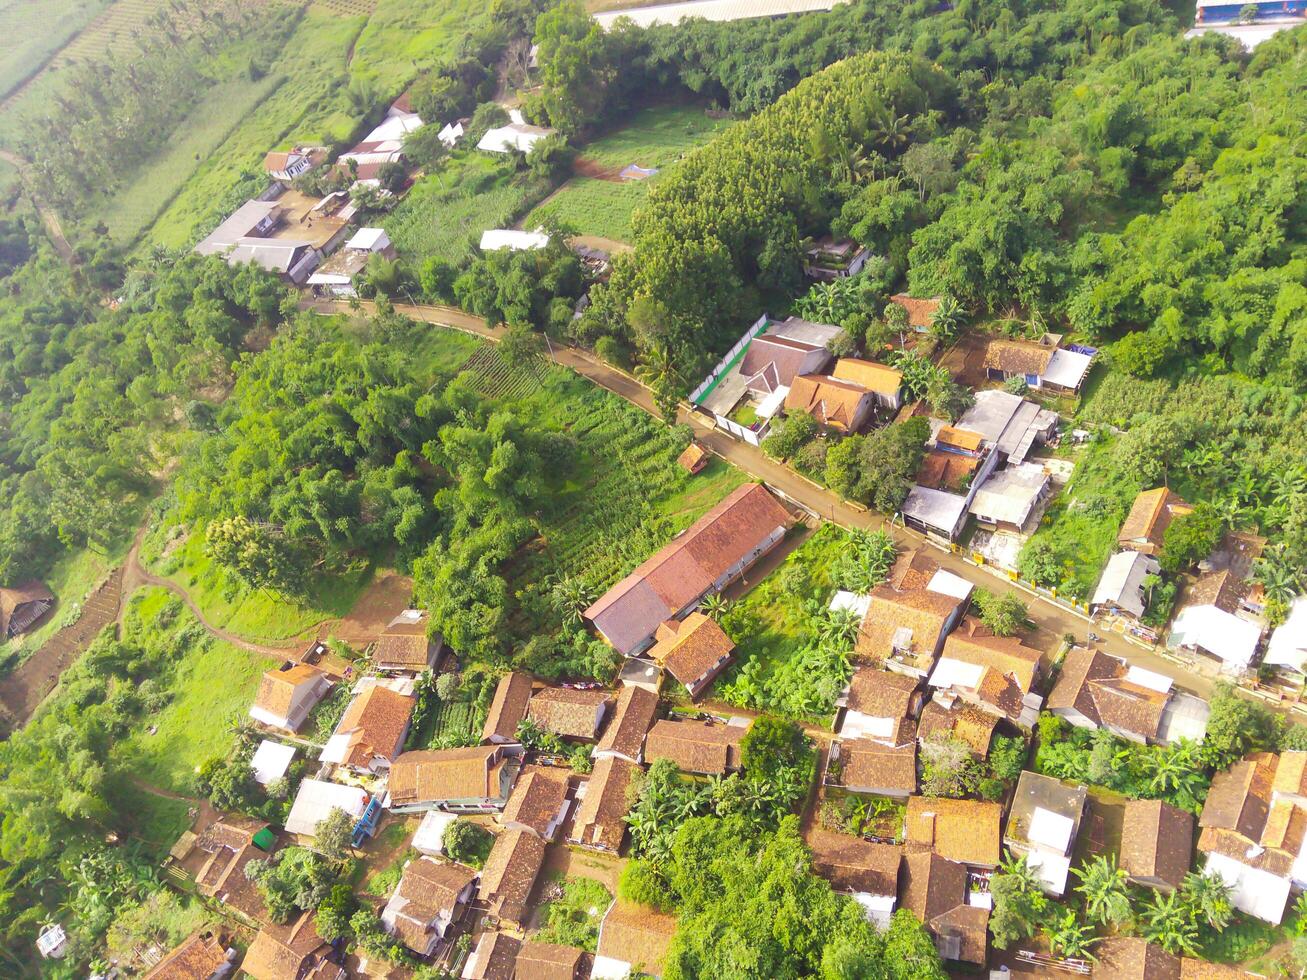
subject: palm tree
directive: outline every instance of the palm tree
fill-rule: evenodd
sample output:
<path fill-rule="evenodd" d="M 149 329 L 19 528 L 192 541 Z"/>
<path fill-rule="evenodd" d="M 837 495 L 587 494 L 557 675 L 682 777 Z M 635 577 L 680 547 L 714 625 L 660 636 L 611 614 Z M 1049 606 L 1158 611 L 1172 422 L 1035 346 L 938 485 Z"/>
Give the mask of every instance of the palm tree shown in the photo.
<path fill-rule="evenodd" d="M 953 339 L 965 314 L 964 308 L 950 295 L 944 295 L 930 317 L 931 334 L 938 340 L 945 343 Z"/>
<path fill-rule="evenodd" d="M 1061 917 L 1055 920 L 1051 928 L 1047 929 L 1046 933 L 1051 950 L 1055 956 L 1078 959 L 1091 958 L 1090 948 L 1098 940 L 1094 937 L 1092 925 L 1078 921 L 1075 909 L 1067 909 Z"/>
<path fill-rule="evenodd" d="M 1192 910 L 1178 891 L 1168 895 L 1156 894 L 1144 907 L 1141 917 L 1141 935 L 1173 955 L 1198 955 L 1198 927 Z"/>
<path fill-rule="evenodd" d="M 719 593 L 712 593 L 704 598 L 700 604 L 700 610 L 712 620 L 719 623 L 731 607 L 731 602 Z"/>
<path fill-rule="evenodd" d="M 851 648 L 857 636 L 861 620 L 854 610 L 846 608 L 829 609 L 823 617 L 818 629 L 819 643 L 836 650 L 846 650 Z"/>
<path fill-rule="evenodd" d="M 1085 898 L 1087 917 L 1104 924 L 1110 923 L 1118 925 L 1130 920 L 1131 908 L 1127 873 L 1117 866 L 1114 857 L 1100 855 L 1084 866 L 1071 871 L 1081 881 L 1076 890 Z"/>
<path fill-rule="evenodd" d="M 584 579 L 571 575 L 564 575 L 557 578 L 550 591 L 550 599 L 553 606 L 563 617 L 567 624 L 581 624 L 583 617 L 583 613 L 594 601 L 594 591 Z"/>
<path fill-rule="evenodd" d="M 1217 873 L 1190 873 L 1185 876 L 1181 887 L 1181 891 L 1193 912 L 1204 920 L 1212 928 L 1219 931 L 1225 928 L 1232 916 L 1231 888 Z"/>
<path fill-rule="evenodd" d="M 1253 580 L 1261 584 L 1267 599 L 1286 604 L 1290 602 L 1304 590 L 1303 575 L 1288 563 L 1283 545 L 1279 545 L 1270 550 L 1257 561 L 1253 571 Z"/>

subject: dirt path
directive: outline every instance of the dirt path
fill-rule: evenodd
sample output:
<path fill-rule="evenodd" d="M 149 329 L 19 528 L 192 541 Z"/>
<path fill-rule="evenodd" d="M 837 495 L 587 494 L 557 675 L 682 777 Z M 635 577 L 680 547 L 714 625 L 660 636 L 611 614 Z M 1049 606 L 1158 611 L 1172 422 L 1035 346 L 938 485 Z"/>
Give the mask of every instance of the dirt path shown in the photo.
<path fill-rule="evenodd" d="M 19 171 L 20 177 L 55 249 L 64 261 L 71 265 L 75 264 L 75 252 L 64 234 L 61 221 L 56 213 L 37 196 L 27 161 L 7 150 L 0 150 L 0 159 L 11 164 Z"/>

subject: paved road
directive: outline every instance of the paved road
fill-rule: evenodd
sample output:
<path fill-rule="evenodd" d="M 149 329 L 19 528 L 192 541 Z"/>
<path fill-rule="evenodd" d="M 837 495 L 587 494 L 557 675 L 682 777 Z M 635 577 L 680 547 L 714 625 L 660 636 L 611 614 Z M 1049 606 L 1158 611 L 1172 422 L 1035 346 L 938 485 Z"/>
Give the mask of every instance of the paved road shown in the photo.
<path fill-rule="evenodd" d="M 709 424 L 703 417 L 682 407 L 677 420 L 694 426 L 697 440 L 716 454 L 822 517 L 848 528 L 886 529 L 902 550 L 925 544 L 925 536 L 908 528 L 888 523 L 884 517 L 843 500 L 836 494 L 817 485 L 752 446 L 730 437 Z M 1055 638 L 1071 632 L 1084 642 L 1089 625 L 1086 619 L 1043 597 L 1018 587 L 1002 576 L 979 569 L 951 553 L 932 548 L 931 554 L 944 568 L 992 592 L 1017 594 L 1028 605 L 1030 621 Z M 632 377 L 578 348 L 552 345 L 553 359 L 653 415 L 658 414 L 651 391 Z M 1136 665 L 1171 676 L 1179 686 L 1206 698 L 1212 693 L 1213 680 L 1109 633 L 1097 646 Z M 471 333 L 492 340 L 499 340 L 506 331 L 501 327 L 488 327 L 484 320 L 451 307 L 396 304 L 396 311 L 414 319 Z M 300 307 L 323 313 L 352 313 L 347 302 L 307 299 Z M 372 313 L 372 304 L 364 302 L 362 312 Z"/>

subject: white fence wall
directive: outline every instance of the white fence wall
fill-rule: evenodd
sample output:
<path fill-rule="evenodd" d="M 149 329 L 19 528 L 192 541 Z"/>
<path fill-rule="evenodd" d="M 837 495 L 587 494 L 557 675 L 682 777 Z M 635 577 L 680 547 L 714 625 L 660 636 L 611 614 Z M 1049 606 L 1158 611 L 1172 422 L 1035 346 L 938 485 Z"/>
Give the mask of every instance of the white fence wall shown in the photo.
<path fill-rule="evenodd" d="M 759 333 L 765 329 L 770 317 L 765 312 L 755 323 L 751 325 L 730 350 L 723 357 L 700 385 L 690 393 L 688 400 L 692 403 L 697 403 L 697 399 L 719 378 L 734 359 L 747 344 Z"/>

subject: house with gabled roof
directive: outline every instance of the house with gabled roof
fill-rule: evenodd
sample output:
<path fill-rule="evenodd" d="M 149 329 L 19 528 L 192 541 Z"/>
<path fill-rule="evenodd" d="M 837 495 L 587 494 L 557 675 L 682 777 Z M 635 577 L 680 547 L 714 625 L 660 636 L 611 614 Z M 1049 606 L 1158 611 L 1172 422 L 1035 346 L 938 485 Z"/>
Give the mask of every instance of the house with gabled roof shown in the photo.
<path fill-rule="evenodd" d="M 1090 611 L 1096 615 L 1103 613 L 1138 621 L 1147 609 L 1146 583 L 1150 576 L 1160 575 L 1160 565 L 1156 559 L 1139 551 L 1126 550 L 1117 552 L 1109 560 L 1090 600 Z"/>
<path fill-rule="evenodd" d="M 1052 777 L 1024 770 L 1018 780 L 1009 812 L 1003 842 L 1012 854 L 1025 856 L 1028 865 L 1038 878 L 1044 891 L 1053 896 L 1060 896 L 1065 892 L 1073 851 L 1087 804 L 1088 790 L 1084 785 L 1070 785 Z"/>
<path fill-rule="evenodd" d="M 235 961 L 238 955 L 234 946 L 228 946 L 219 935 L 206 931 L 193 934 L 174 949 L 144 974 L 143 980 L 218 980 L 235 974 Z"/>
<path fill-rule="evenodd" d="M 572 688 L 548 687 L 534 693 L 528 703 L 527 718 L 541 729 L 561 737 L 585 740 L 596 740 L 608 711 L 613 702 L 612 694 L 606 690 L 584 690 Z"/>
<path fill-rule="evenodd" d="M 717 592 L 736 579 L 781 541 L 794 519 L 761 483 L 743 484 L 685 531 L 609 590 L 585 611 L 584 616 L 616 650 L 631 657 L 650 647 L 659 624 L 682 616 L 708 594 Z"/>
<path fill-rule="evenodd" d="M 533 681 L 530 675 L 517 671 L 512 671 L 500 677 L 483 727 L 482 742 L 488 744 L 518 743 L 517 727 L 525 717 L 533 688 Z"/>
<path fill-rule="evenodd" d="M 989 341 L 984 360 L 984 366 L 988 379 L 999 381 L 1020 378 L 1031 388 L 1078 393 L 1092 363 L 1093 355 L 1082 350 L 1064 349 L 1053 344 L 1021 340 L 995 338 Z"/>
<path fill-rule="evenodd" d="M 513 828 L 498 834 L 479 876 L 477 888 L 477 901 L 485 905 L 487 912 L 498 919 L 525 926 L 529 917 L 528 900 L 545 859 L 547 844 L 545 839 L 529 830 Z"/>
<path fill-rule="evenodd" d="M 882 742 L 863 739 L 836 740 L 831 744 L 826 773 L 826 784 L 841 787 L 849 792 L 905 799 L 917 790 L 916 750 L 918 746 L 914 737 L 898 745 L 889 745 Z"/>
<path fill-rule="evenodd" d="M 639 765 L 643 760 L 643 749 L 646 736 L 655 719 L 659 705 L 658 696 L 643 685 L 627 684 L 621 689 L 611 718 L 592 754 L 595 759 L 614 756 Z"/>
<path fill-rule="evenodd" d="M 332 681 L 326 674 L 309 665 L 284 663 L 279 667 L 265 671 L 254 702 L 249 711 L 249 716 L 262 724 L 288 732 L 295 732 L 303 723 L 312 709 L 332 688 Z"/>
<path fill-rule="evenodd" d="M 322 751 L 321 760 L 356 771 L 376 773 L 387 770 L 402 750 L 408 732 L 415 703 L 415 698 L 397 692 L 379 683 L 374 683 L 355 695 L 346 709 L 333 734 Z"/>
<path fill-rule="evenodd" d="M 1141 744 L 1168 744 L 1180 738 L 1199 741 L 1204 733 L 1210 708 L 1202 699 L 1175 689 L 1171 678 L 1130 664 L 1093 648 L 1075 646 L 1066 654 L 1061 671 L 1045 705 L 1050 712 L 1077 727 L 1089 729 L 1103 728 L 1122 738 Z"/>
<path fill-rule="evenodd" d="M 908 315 L 908 324 L 915 333 L 927 333 L 932 324 L 932 317 L 942 301 L 942 297 L 921 298 L 913 297 L 906 293 L 899 293 L 890 296 L 890 302 L 903 308 Z"/>
<path fill-rule="evenodd" d="M 502 932 L 485 932 L 481 936 L 461 975 L 462 980 L 583 980 L 586 952 L 575 947 L 531 941 L 523 941 Z"/>
<path fill-rule="evenodd" d="M 983 445 L 989 447 L 1008 463 L 1014 465 L 1022 463 L 1035 446 L 1045 444 L 1056 436 L 1059 424 L 1058 413 L 1043 408 L 1037 403 L 1000 389 L 987 389 L 975 393 L 975 403 L 957 420 L 956 429 L 976 434 L 981 437 Z"/>
<path fill-rule="evenodd" d="M 291 923 L 284 925 L 268 925 L 261 929 L 249 947 L 241 964 L 241 970 L 255 980 L 344 980 L 346 973 L 343 967 L 332 961 L 333 949 L 317 932 L 315 916 L 311 913 L 303 913 Z"/>
<path fill-rule="evenodd" d="M 425 611 L 409 610 L 392 620 L 373 645 L 370 654 L 373 665 L 378 671 L 389 673 L 403 673 L 413 675 L 436 669 L 444 649 L 443 639 L 428 637 L 429 616 Z"/>
<path fill-rule="evenodd" d="M 269 921 L 265 904 L 255 882 L 247 878 L 244 872 L 245 865 L 252 859 L 265 860 L 276 849 L 277 837 L 262 821 L 230 818 L 210 825 L 195 839 L 195 846 L 211 855 L 195 877 L 196 891 L 202 896 L 214 899 L 247 920 L 254 922 Z"/>
<path fill-rule="evenodd" d="M 927 676 L 944 646 L 945 640 L 961 619 L 967 603 L 950 579 L 937 584 L 933 575 L 922 585 L 919 576 L 897 588 L 892 580 L 883 582 L 871 591 L 868 605 L 855 642 L 855 655 L 859 662 L 883 665 L 886 669 L 919 679 Z"/>
<path fill-rule="evenodd" d="M 854 671 L 848 686 L 836 702 L 837 708 L 834 729 L 843 739 L 864 739 L 898 745 L 915 738 L 916 720 L 922 708 L 923 697 L 917 677 L 869 667 L 863 667 Z"/>
<path fill-rule="evenodd" d="M 596 955 L 591 975 L 592 980 L 625 980 L 635 974 L 645 974 L 656 977 L 662 974 L 666 954 L 676 930 L 676 917 L 619 898 L 609 908 L 601 924 Z"/>
<path fill-rule="evenodd" d="M 29 581 L 12 588 L 0 588 L 0 641 L 11 639 L 27 631 L 54 605 L 55 595 L 43 584 L 36 581 Z"/>
<path fill-rule="evenodd" d="M 913 912 L 931 934 L 941 959 L 983 965 L 987 958 L 989 908 L 987 896 L 972 888 L 967 868 L 934 852 L 908 850 L 903 857 L 900 881 L 899 904 Z"/>
<path fill-rule="evenodd" d="M 929 685 L 941 692 L 953 694 L 970 704 L 1026 728 L 1034 725 L 1042 699 L 1032 690 L 1043 668 L 1042 652 L 1024 645 L 1018 637 L 998 637 L 975 617 L 967 616 L 945 642 L 943 651 L 928 680 Z"/>
<path fill-rule="evenodd" d="M 1136 884 L 1168 892 L 1178 889 L 1191 866 L 1193 853 L 1195 818 L 1192 814 L 1160 800 L 1131 800 L 1126 802 L 1118 864 Z"/>
<path fill-rule="evenodd" d="M 1220 661 L 1222 672 L 1237 674 L 1250 667 L 1257 654 L 1264 631 L 1264 626 L 1243 608 L 1251 585 L 1230 567 L 1203 573 L 1183 591 L 1166 643 L 1170 647 L 1210 656 Z"/>
<path fill-rule="evenodd" d="M 655 723 L 645 739 L 645 761 L 652 762 L 665 758 L 673 761 L 682 771 L 706 775 L 723 775 L 731 771 L 738 771 L 741 766 L 741 743 L 748 730 L 748 726 L 684 719 L 664 719 Z"/>
<path fill-rule="evenodd" d="M 692 699 L 698 699 L 716 678 L 729 664 L 735 647 L 734 643 L 717 622 L 702 612 L 694 611 L 680 621 L 670 620 L 659 625 L 655 634 L 655 643 L 648 653 L 649 658 L 672 674 L 675 679 L 684 686 Z"/>
<path fill-rule="evenodd" d="M 1118 936 L 1105 938 L 1094 947 L 1095 963 L 1092 974 L 1098 980 L 1181 980 L 1180 958 L 1170 953 L 1140 937 L 1127 937 Z"/>
<path fill-rule="evenodd" d="M 1165 530 L 1175 518 L 1192 512 L 1193 507 L 1168 488 L 1164 486 L 1139 493 L 1132 504 L 1131 509 L 1118 534 L 1117 543 L 1119 548 L 1156 557 L 1161 552 Z"/>
<path fill-rule="evenodd" d="M 863 427 L 871 415 L 875 402 L 871 392 L 856 384 L 827 375 L 806 374 L 795 377 L 784 400 L 785 412 L 802 412 L 811 416 L 820 424 L 845 434 L 854 433 Z"/>
<path fill-rule="evenodd" d="M 1007 531 L 1018 534 L 1026 533 L 1037 521 L 1043 505 L 1053 493 L 1051 478 L 1041 465 L 1028 462 L 1007 466 L 994 472 L 976 487 L 967 509 L 982 527 Z"/>
<path fill-rule="evenodd" d="M 815 826 L 807 835 L 806 841 L 811 851 L 814 872 L 829 882 L 834 890 L 852 898 L 859 904 L 868 920 L 882 929 L 888 926 L 897 901 L 899 871 L 903 848 L 896 845 L 869 842 L 859 837 L 828 831 Z"/>
<path fill-rule="evenodd" d="M 890 411 L 897 411 L 903 405 L 902 388 L 902 372 L 887 365 L 863 359 L 846 357 L 838 359 L 830 375 L 835 379 L 851 383 L 869 392 L 877 406 Z"/>
<path fill-rule="evenodd" d="M 951 861 L 981 870 L 991 870 L 999 865 L 1000 858 L 1001 822 L 1004 809 L 998 803 L 913 796 L 907 802 L 904 827 L 905 849 L 909 854 L 927 849 Z"/>
<path fill-rule="evenodd" d="M 568 779 L 554 770 L 537 767 L 528 767 L 522 771 L 502 812 L 495 820 L 507 829 L 525 830 L 547 841 L 552 840 L 565 819 L 570 806 Z"/>
<path fill-rule="evenodd" d="M 437 809 L 453 812 L 496 812 L 506 804 L 521 767 L 522 746 L 514 744 L 496 744 L 444 750 L 422 750 L 405 752 L 397 758 L 391 768 L 388 783 L 387 807 L 396 812 L 418 812 Z"/>
<path fill-rule="evenodd" d="M 447 938 L 451 927 L 461 916 L 476 890 L 477 872 L 461 865 L 443 862 L 424 856 L 409 861 L 380 916 L 383 928 L 420 956 L 429 956 L 441 940 Z"/>
<path fill-rule="evenodd" d="M 618 757 L 610 756 L 597 761 L 590 776 L 579 793 L 580 799 L 574 819 L 569 843 L 616 854 L 620 851 L 626 832 L 625 818 L 630 808 L 628 790 L 640 767 Z"/>
<path fill-rule="evenodd" d="M 988 756 L 994 733 L 1000 719 L 992 713 L 975 708 L 958 698 L 945 698 L 947 704 L 933 697 L 923 708 L 917 727 L 917 737 L 920 745 L 938 735 L 951 737 L 965 744 L 975 759 L 980 760 Z"/>

